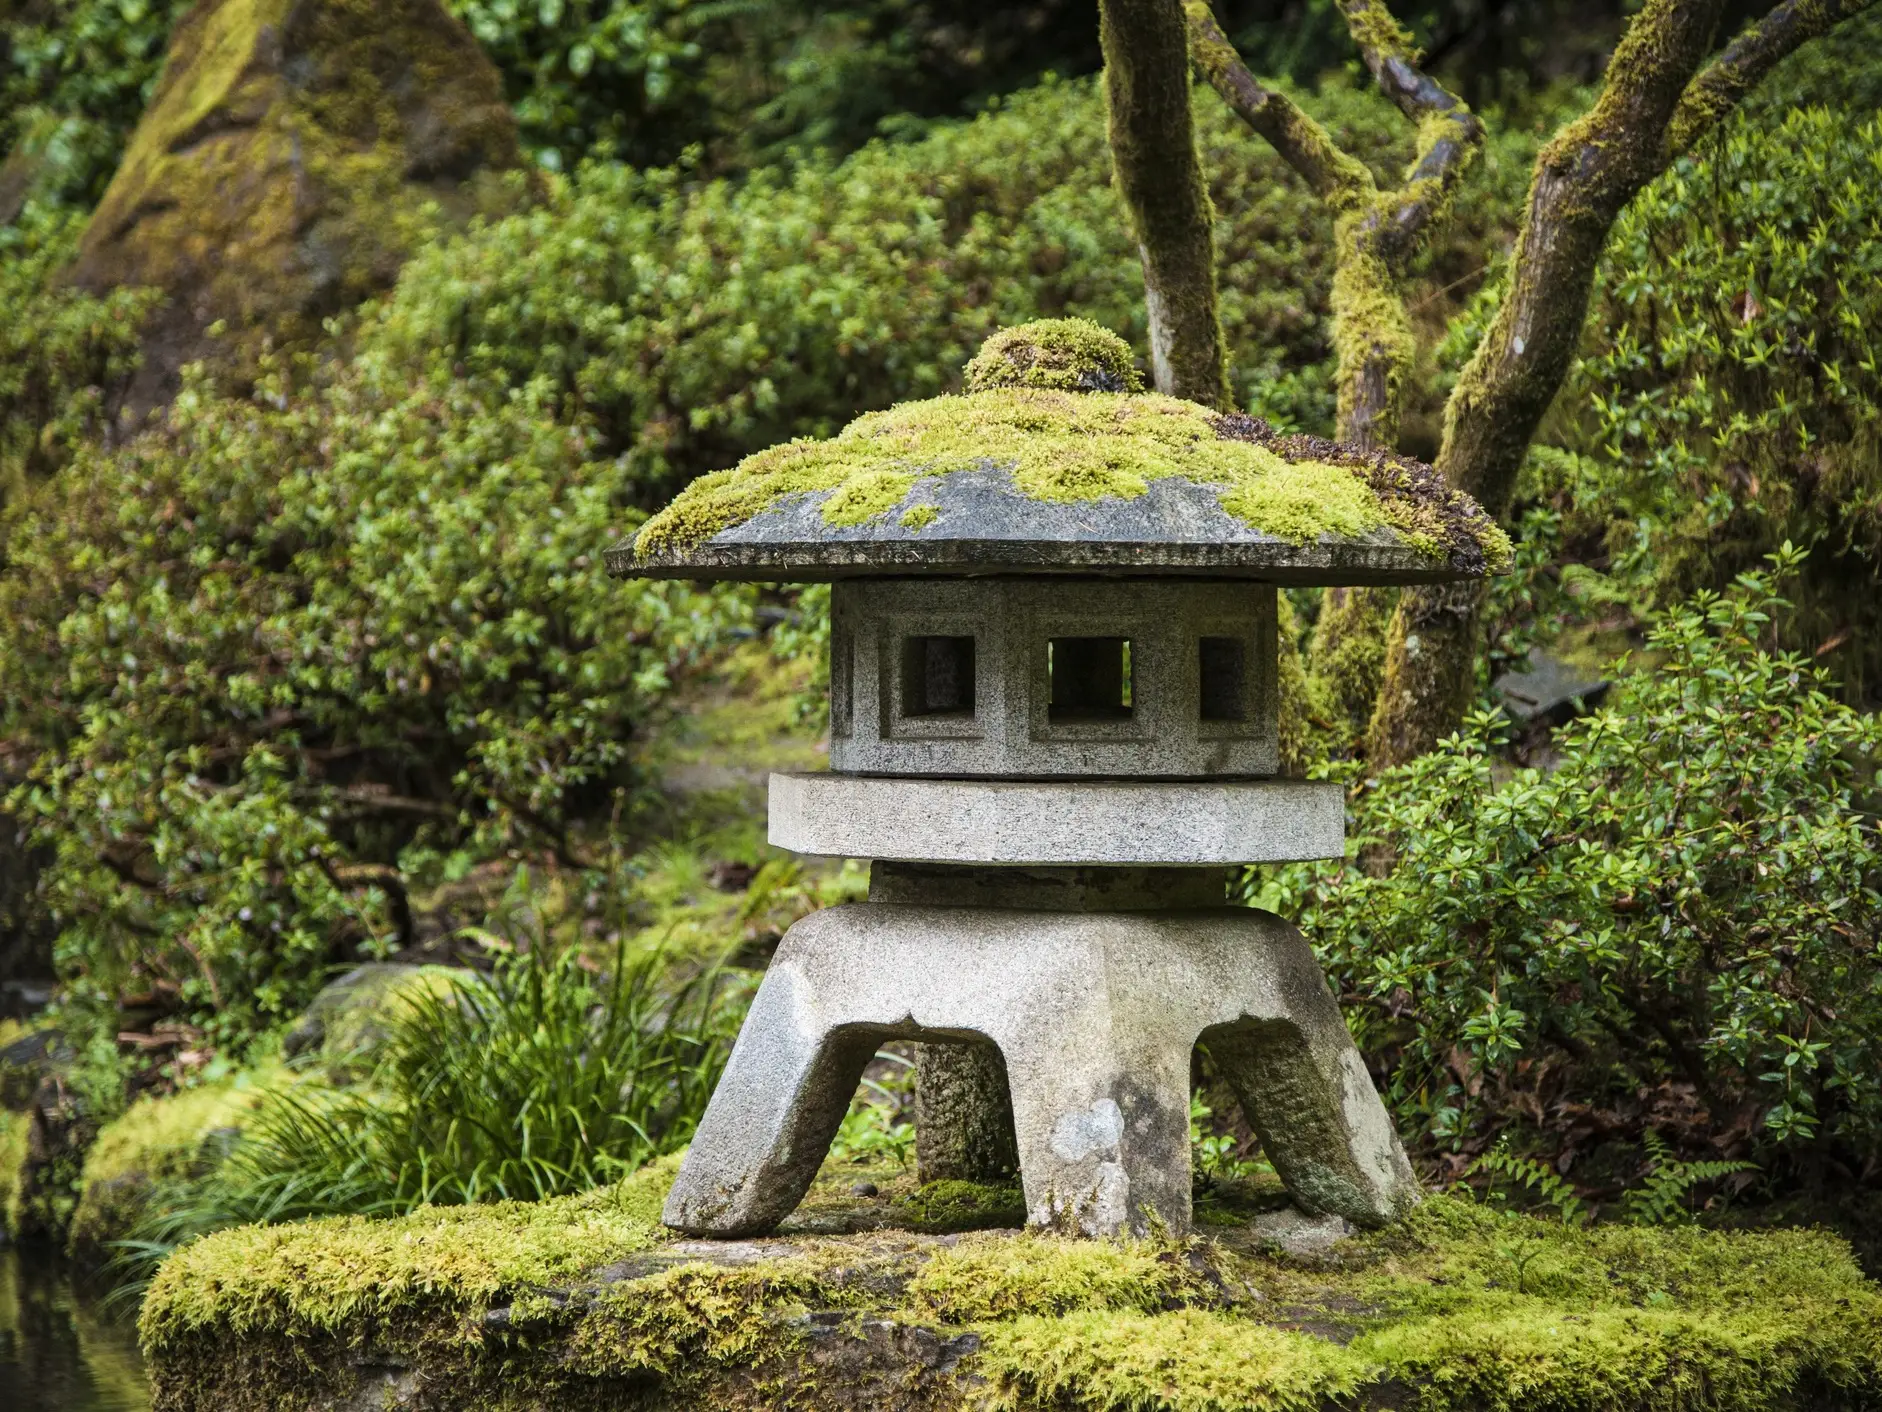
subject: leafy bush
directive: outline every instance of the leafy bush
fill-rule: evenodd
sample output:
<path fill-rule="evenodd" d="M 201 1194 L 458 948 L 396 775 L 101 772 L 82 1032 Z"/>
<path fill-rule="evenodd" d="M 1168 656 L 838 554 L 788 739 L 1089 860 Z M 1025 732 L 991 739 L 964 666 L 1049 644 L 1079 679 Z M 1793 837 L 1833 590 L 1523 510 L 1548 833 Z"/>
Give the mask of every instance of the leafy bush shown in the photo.
<path fill-rule="evenodd" d="M 185 389 L 164 428 L 115 453 L 91 451 L 9 514 L 0 598 L 0 724 L 17 778 L 6 806 L 52 854 L 39 893 L 60 927 L 55 951 L 71 1005 L 105 1004 L 127 988 L 174 987 L 183 1015 L 227 1043 L 296 1011 L 330 964 L 410 940 L 409 893 L 524 849 L 582 862 L 572 820 L 608 808 L 637 718 L 656 705 L 670 678 L 747 617 L 746 595 L 604 579 L 598 554 L 630 526 L 619 465 L 589 460 L 592 438 L 545 415 L 541 393 L 426 381 L 362 362 L 302 386 L 267 377 L 249 401 Z"/>
<path fill-rule="evenodd" d="M 1882 1149 L 1882 858 L 1876 821 L 1860 802 L 1882 748 L 1882 722 L 1833 701 L 1824 676 L 1803 659 L 1763 647 L 1779 601 L 1769 576 L 1747 574 L 1729 595 L 1701 595 L 1659 624 L 1648 643 L 1655 666 L 1621 677 L 1609 705 L 1558 734 L 1554 769 L 1502 772 L 1494 717 L 1480 716 L 1435 753 L 1386 774 L 1359 797 L 1355 847 L 1393 860 L 1381 877 L 1353 866 L 1311 865 L 1285 870 L 1267 893 L 1319 943 L 1364 1047 L 1389 1068 L 1389 1098 L 1428 1142 L 1471 1147 L 1511 1117 L 1609 1108 L 1608 1129 L 1622 1129 L 1656 1093 L 1687 1109 L 1688 1137 L 1729 1146 L 1739 1139 L 1800 1161 Z"/>
<path fill-rule="evenodd" d="M 1882 121 L 1819 108 L 1785 112 L 1763 123 L 1738 122 L 1639 196 L 1619 222 L 1597 288 L 1587 346 L 1560 404 L 1578 414 L 1562 439 L 1578 456 L 1537 462 L 1537 496 L 1562 518 L 1556 532 L 1579 555 L 1607 561 L 1615 580 L 1665 604 L 1701 587 L 1719 588 L 1788 539 L 1812 550 L 1796 589 L 1787 640 L 1805 650 L 1826 644 L 1853 700 L 1882 699 L 1882 267 Z"/>
<path fill-rule="evenodd" d="M 761 172 L 744 181 L 693 181 L 685 173 L 590 165 L 547 205 L 417 257 L 367 338 L 389 358 L 522 382 L 539 376 L 598 427 L 606 449 L 623 453 L 656 500 L 679 481 L 792 435 L 828 435 L 859 411 L 944 390 L 993 328 L 1029 318 L 1077 312 L 1143 342 L 1141 274 L 1112 185 L 1101 100 L 1091 83 L 1047 83 L 971 121 L 939 128 L 917 144 L 874 143 L 840 164 Z M 1223 309 L 1243 403 L 1286 423 L 1324 431 L 1332 420 L 1327 305 L 1332 259 L 1330 221 L 1302 185 L 1208 93 L 1198 96 L 1205 161 L 1218 211 Z M 1409 128 L 1381 99 L 1334 84 L 1309 102 L 1348 145 L 1391 167 L 1410 156 Z M 1486 197 L 1523 178 L 1527 137 L 1487 161 L 1447 259 L 1455 259 L 1490 227 L 1499 203 Z M 1440 261 L 1432 280 L 1447 283 L 1451 267 Z"/>
<path fill-rule="evenodd" d="M 170 30 L 190 0 L 45 0 L 12 8 L 0 22 L 0 156 L 32 161 L 30 190 L 42 200 L 87 207 L 99 197 L 109 180 L 126 137 L 137 121 L 161 71 Z"/>
<path fill-rule="evenodd" d="M 0 324 L 0 508 L 21 493 L 30 480 L 42 478 L 64 463 L 81 443 L 98 433 L 113 399 L 137 366 L 139 324 L 159 296 L 153 291 L 123 287 L 100 297 L 56 286 L 53 279 L 72 254 L 83 223 L 70 214 L 34 204 L 14 226 L 0 226 L 0 304 L 9 314 Z"/>

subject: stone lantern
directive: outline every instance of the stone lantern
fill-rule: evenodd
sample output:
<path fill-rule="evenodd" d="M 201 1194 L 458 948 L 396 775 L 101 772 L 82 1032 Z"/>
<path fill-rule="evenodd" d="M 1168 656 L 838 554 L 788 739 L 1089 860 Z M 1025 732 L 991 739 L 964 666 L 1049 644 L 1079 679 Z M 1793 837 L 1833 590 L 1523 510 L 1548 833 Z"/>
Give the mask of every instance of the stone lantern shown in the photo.
<path fill-rule="evenodd" d="M 1067 319 L 997 333 L 967 367 L 965 392 L 865 415 L 831 441 L 792 441 L 698 480 L 607 560 L 617 576 L 830 582 L 830 771 L 770 777 L 770 841 L 801 853 L 872 859 L 868 900 L 805 917 L 781 941 L 664 1210 L 669 1227 L 724 1237 L 769 1231 L 803 1198 L 870 1060 L 885 1039 L 992 1042 L 1004 1062 L 1029 1222 L 1090 1235 L 1188 1231 L 1190 1058 L 1199 1041 L 1239 1098 L 1267 1155 L 1299 1206 L 1372 1226 L 1388 1221 L 1418 1199 L 1412 1170 L 1306 940 L 1284 919 L 1225 902 L 1231 871 L 1247 864 L 1340 856 L 1345 805 L 1339 784 L 1278 778 L 1277 585 L 1431 584 L 1500 570 L 1509 544 L 1476 506 L 1420 463 L 1275 431 L 1259 420 L 1142 392 L 1127 344 L 1093 324 Z"/>

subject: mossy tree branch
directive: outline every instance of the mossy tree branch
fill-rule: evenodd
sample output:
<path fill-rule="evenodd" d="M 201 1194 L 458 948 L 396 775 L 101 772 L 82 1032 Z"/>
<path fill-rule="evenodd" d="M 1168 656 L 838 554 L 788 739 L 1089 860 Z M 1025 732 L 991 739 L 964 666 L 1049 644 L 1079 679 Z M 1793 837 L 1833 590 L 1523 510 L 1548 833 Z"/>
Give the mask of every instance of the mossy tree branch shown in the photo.
<path fill-rule="evenodd" d="M 1191 49 L 1199 68 L 1232 108 L 1292 166 L 1337 215 L 1338 248 L 1333 303 L 1339 370 L 1341 438 L 1371 449 L 1389 448 L 1396 436 L 1400 390 L 1415 351 L 1402 288 L 1405 273 L 1444 211 L 1458 179 L 1481 145 L 1484 128 L 1468 107 L 1421 71 L 1409 38 L 1378 0 L 1342 0 L 1342 7 L 1362 56 L 1383 90 L 1405 114 L 1419 122 L 1420 152 L 1402 188 L 1381 193 L 1368 168 L 1337 146 L 1327 132 L 1284 95 L 1265 87 L 1253 76 L 1224 35 L 1206 0 L 1185 0 Z"/>
<path fill-rule="evenodd" d="M 1499 521 L 1506 516 L 1528 446 L 1571 365 L 1590 299 L 1596 268 L 1613 222 L 1637 193 L 1718 119 L 1787 53 L 1874 2 L 1870 0 L 1789 0 L 1771 11 L 1701 72 L 1716 35 L 1723 0 L 1649 0 L 1621 40 L 1594 108 L 1560 132 L 1540 153 L 1502 304 L 1447 405 L 1439 469 Z M 1367 759 L 1379 768 L 1402 762 L 1428 749 L 1460 721 L 1473 689 L 1482 585 L 1412 588 L 1402 594 L 1388 635 L 1384 677 L 1370 730 Z"/>
<path fill-rule="evenodd" d="M 1341 7 L 1365 63 L 1388 98 L 1419 126 L 1419 151 L 1402 188 L 1381 192 L 1371 172 L 1286 95 L 1266 87 L 1252 75 L 1217 23 L 1207 0 L 1185 0 L 1192 57 L 1204 75 L 1237 115 L 1268 142 L 1335 214 L 1337 259 L 1332 295 L 1339 389 L 1338 430 L 1341 439 L 1370 450 L 1388 449 L 1395 443 L 1404 384 L 1416 352 L 1404 290 L 1406 273 L 1437 227 L 1461 176 L 1481 146 L 1484 127 L 1466 105 L 1423 72 L 1410 39 L 1379 0 L 1342 0 Z M 1358 735 L 1371 715 L 1383 664 L 1383 637 L 1394 599 L 1389 590 L 1357 589 L 1330 592 L 1314 628 L 1310 668 L 1323 696 Z"/>
<path fill-rule="evenodd" d="M 1116 177 L 1138 242 L 1144 270 L 1154 386 L 1160 391 L 1226 410 L 1230 405 L 1225 348 L 1217 311 L 1213 239 L 1213 213 L 1196 150 L 1189 92 L 1190 74 L 1187 34 L 1180 0 L 1102 0 L 1100 14 L 1110 141 Z"/>
<path fill-rule="evenodd" d="M 1675 112 L 1667 134 L 1666 151 L 1669 160 L 1684 154 L 1746 95 L 1760 83 L 1779 62 L 1806 43 L 1872 6 L 1877 0 L 1787 0 L 1741 34 L 1689 84 Z"/>

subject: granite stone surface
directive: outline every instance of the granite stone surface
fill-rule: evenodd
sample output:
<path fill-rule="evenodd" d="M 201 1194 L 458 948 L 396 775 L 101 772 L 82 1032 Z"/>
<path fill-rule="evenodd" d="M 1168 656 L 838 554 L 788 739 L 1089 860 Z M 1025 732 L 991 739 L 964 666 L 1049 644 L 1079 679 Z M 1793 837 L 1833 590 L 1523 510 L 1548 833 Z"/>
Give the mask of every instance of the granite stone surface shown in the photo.
<path fill-rule="evenodd" d="M 795 773 L 770 776 L 769 839 L 776 846 L 805 854 L 915 862 L 1045 866 L 1209 866 L 1340 857 L 1344 848 L 1345 793 L 1337 783 L 1290 780 L 1197 782 L 1121 781 L 994 781 Z"/>
<path fill-rule="evenodd" d="M 1277 1172 L 1302 1209 L 1376 1227 L 1418 1201 L 1417 1181 L 1306 940 L 1294 927 L 1269 913 L 1230 907 L 1154 913 L 1055 912 L 863 903 L 823 910 L 795 923 L 779 946 L 664 1209 L 665 1224 L 683 1232 L 735 1237 L 769 1232 L 798 1204 L 821 1164 L 868 1061 L 886 1039 L 985 1039 L 997 1046 L 1007 1070 L 1029 1224 L 1087 1236 L 1187 1232 L 1190 1225 L 1189 1081 L 1192 1050 L 1200 1040 L 1234 1090 Z"/>
<path fill-rule="evenodd" d="M 1278 768 L 1276 589 L 1264 584 L 1168 581 L 1108 582 L 998 578 L 981 580 L 854 581 L 835 585 L 830 606 L 831 768 L 837 772 L 1006 778 L 1088 776 L 1189 778 L 1273 776 Z"/>

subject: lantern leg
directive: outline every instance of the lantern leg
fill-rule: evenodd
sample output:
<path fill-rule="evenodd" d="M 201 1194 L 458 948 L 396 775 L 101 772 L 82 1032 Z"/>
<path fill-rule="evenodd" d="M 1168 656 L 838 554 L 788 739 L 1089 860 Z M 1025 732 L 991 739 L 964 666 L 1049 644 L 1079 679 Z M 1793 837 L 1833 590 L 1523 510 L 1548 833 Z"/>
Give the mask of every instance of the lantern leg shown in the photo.
<path fill-rule="evenodd" d="M 663 1210 L 663 1223 L 682 1232 L 730 1237 L 767 1233 L 796 1207 L 810 1186 L 835 1137 L 865 1068 L 878 1048 L 880 1032 L 807 1023 L 799 979 L 790 969 L 774 966 L 761 985 Z"/>
<path fill-rule="evenodd" d="M 1262 955 L 1240 989 L 1249 999 L 1240 1018 L 1206 1028 L 1198 1039 L 1236 1095 L 1267 1156 L 1296 1203 L 1310 1212 L 1336 1214 L 1362 1226 L 1380 1226 L 1405 1213 L 1419 1198 L 1419 1185 L 1392 1123 L 1305 938 L 1290 924 L 1270 914 L 1250 912 L 1247 916 L 1264 919 Z"/>
<path fill-rule="evenodd" d="M 1284 1182 L 1302 1207 L 1381 1225 L 1417 1201 L 1417 1183 L 1317 965 L 1299 930 L 1269 914 L 1232 907 L 1173 912 L 1078 912 L 864 903 L 826 910 L 799 921 L 782 940 L 664 1210 L 667 1225 L 692 1233 L 737 1237 L 771 1230 L 808 1191 L 870 1057 L 883 1039 L 991 1040 L 1005 1060 L 1030 1223 L 1084 1235 L 1185 1234 L 1190 1222 L 1189 1059 L 1199 1037 L 1239 1096 Z"/>

